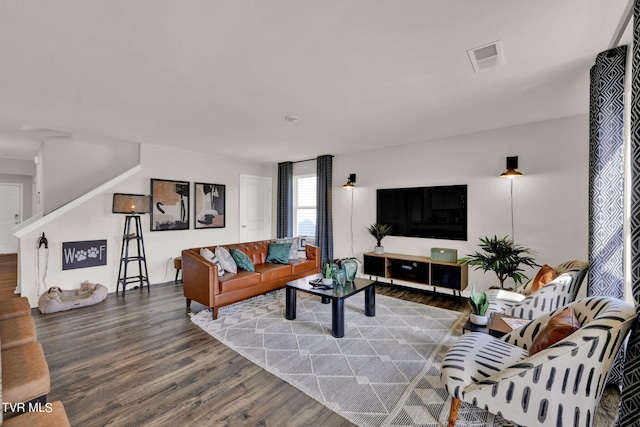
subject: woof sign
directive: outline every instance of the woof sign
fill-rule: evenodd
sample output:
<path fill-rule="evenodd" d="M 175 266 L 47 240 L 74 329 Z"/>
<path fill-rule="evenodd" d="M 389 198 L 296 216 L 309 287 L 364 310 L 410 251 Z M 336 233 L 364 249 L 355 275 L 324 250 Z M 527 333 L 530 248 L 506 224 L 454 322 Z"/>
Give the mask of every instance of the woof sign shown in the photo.
<path fill-rule="evenodd" d="M 62 250 L 63 252 L 62 263 L 62 270 L 66 270 L 99 266 L 107 264 L 107 240 L 93 240 L 95 241 L 63 242 Z"/>

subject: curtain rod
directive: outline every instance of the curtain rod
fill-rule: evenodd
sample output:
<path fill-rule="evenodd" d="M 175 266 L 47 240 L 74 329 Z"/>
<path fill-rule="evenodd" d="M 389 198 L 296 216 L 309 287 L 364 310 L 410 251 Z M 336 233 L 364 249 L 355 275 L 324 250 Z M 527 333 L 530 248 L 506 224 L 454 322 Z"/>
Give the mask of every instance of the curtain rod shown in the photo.
<path fill-rule="evenodd" d="M 299 163 L 304 162 L 313 161 L 317 160 L 317 156 L 316 158 L 305 159 L 305 160 L 293 161 L 290 163 Z M 332 154 L 331 157 L 334 157 Z"/>
<path fill-rule="evenodd" d="M 622 37 L 630 22 L 633 15 L 633 9 L 634 1 L 629 0 L 625 10 L 612 39 L 609 46 L 609 49 L 612 49 L 618 46 Z"/>

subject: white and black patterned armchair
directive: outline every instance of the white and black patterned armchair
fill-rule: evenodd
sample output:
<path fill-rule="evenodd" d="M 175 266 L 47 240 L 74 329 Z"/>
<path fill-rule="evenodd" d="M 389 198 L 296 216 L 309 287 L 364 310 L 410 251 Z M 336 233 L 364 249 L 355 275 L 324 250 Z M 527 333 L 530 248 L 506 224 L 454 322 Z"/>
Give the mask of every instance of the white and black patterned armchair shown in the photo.
<path fill-rule="evenodd" d="M 590 297 L 569 304 L 575 311 L 581 326 L 579 330 L 553 345 L 530 356 L 528 350 L 540 329 L 551 317 L 565 308 L 565 306 L 543 316 L 499 339 L 484 333 L 469 333 L 461 336 L 445 355 L 441 367 L 441 382 L 452 398 L 449 426 L 454 426 L 460 404 L 464 402 L 487 410 L 515 423 L 528 426 L 592 426 L 608 373 L 616 355 L 636 317 L 635 308 L 626 302 L 608 297 Z"/>
<path fill-rule="evenodd" d="M 588 271 L 589 264 L 581 261 L 569 261 L 552 268 L 560 273 L 558 277 L 542 288 L 532 293 L 530 292 L 532 280 L 510 292 L 506 291 L 486 291 L 490 301 L 488 313 L 501 313 L 520 318 L 532 319 L 575 301 L 577 295 L 581 285 Z"/>

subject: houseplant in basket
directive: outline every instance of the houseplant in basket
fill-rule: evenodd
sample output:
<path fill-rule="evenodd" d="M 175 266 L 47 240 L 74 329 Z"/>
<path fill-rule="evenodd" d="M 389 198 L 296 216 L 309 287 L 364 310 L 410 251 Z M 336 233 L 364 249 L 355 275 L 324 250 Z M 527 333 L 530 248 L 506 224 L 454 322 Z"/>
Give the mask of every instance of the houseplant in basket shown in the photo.
<path fill-rule="evenodd" d="M 384 252 L 384 248 L 381 244 L 382 239 L 392 233 L 392 227 L 387 224 L 380 224 L 376 223 L 370 225 L 367 229 L 372 236 L 376 239 L 377 244 L 374 248 L 374 253 L 381 256 Z"/>
<path fill-rule="evenodd" d="M 470 296 L 469 301 L 472 311 L 470 318 L 471 322 L 478 325 L 486 325 L 488 320 L 486 313 L 488 308 L 489 302 L 485 290 L 478 296 L 475 291 L 475 287 L 473 287 Z"/>
<path fill-rule="evenodd" d="M 477 251 L 460 260 L 460 264 L 472 266 L 476 270 L 480 269 L 485 272 L 492 271 L 496 274 L 500 283 L 500 288 L 504 289 L 504 283 L 507 278 L 512 278 L 516 286 L 528 277 L 523 272 L 522 266 L 535 267 L 539 267 L 532 256 L 534 254 L 531 249 L 516 245 L 506 236 L 502 238 L 495 236 L 492 238 L 486 237 L 480 239 L 480 247 L 482 252 Z"/>

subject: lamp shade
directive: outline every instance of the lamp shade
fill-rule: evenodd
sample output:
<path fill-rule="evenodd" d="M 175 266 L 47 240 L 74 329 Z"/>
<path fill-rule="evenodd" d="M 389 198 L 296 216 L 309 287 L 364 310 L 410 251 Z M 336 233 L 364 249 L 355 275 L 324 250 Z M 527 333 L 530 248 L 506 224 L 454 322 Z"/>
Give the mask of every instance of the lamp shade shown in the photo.
<path fill-rule="evenodd" d="M 523 176 L 523 174 L 515 169 L 519 168 L 518 167 L 518 156 L 511 156 L 506 158 L 506 164 L 507 170 L 499 175 L 503 177 L 511 179 L 518 177 Z"/>
<path fill-rule="evenodd" d="M 145 214 L 151 212 L 151 196 L 145 195 L 114 193 L 113 198 L 112 213 L 125 214 Z"/>

